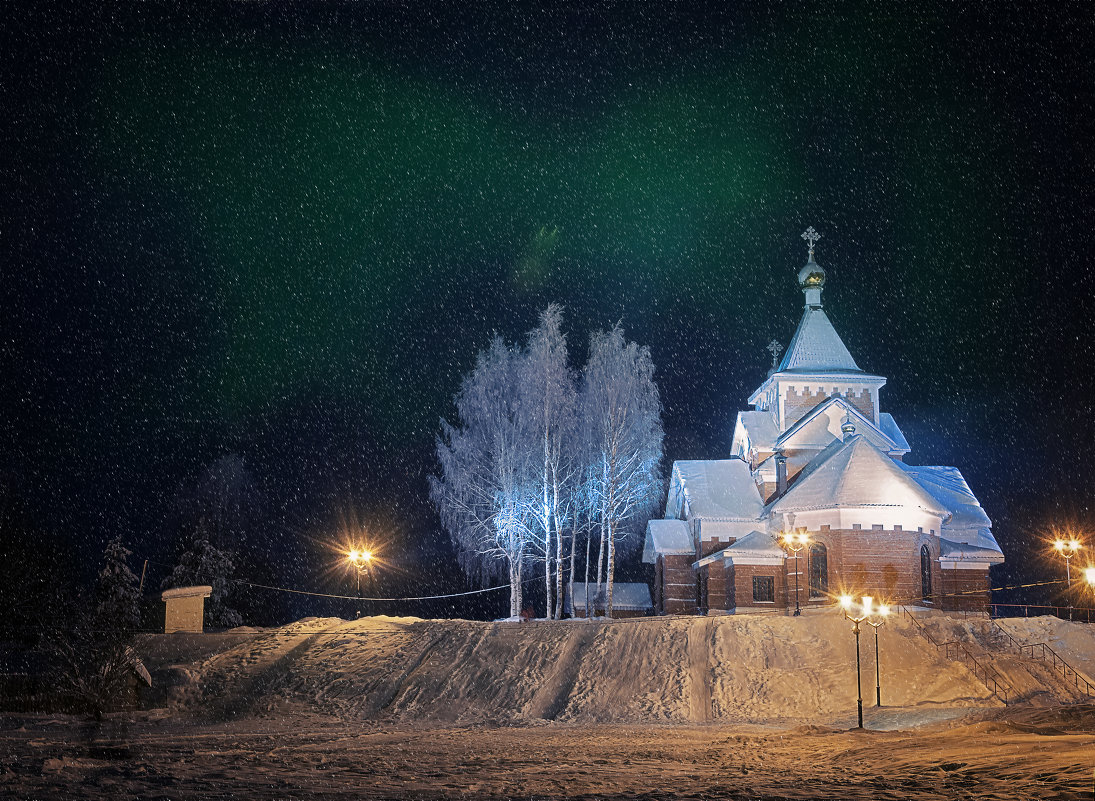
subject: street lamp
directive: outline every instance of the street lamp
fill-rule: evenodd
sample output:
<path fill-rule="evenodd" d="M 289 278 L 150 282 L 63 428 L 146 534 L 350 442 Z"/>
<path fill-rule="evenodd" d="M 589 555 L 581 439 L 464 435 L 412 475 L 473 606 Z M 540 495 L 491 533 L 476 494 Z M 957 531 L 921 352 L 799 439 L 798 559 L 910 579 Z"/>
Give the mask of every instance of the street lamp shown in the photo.
<path fill-rule="evenodd" d="M 1054 551 L 1065 560 L 1066 568 L 1067 589 L 1069 598 L 1069 620 L 1072 621 L 1073 604 L 1070 573 L 1070 561 L 1083 547 L 1082 543 L 1073 537 L 1067 540 L 1063 539 L 1054 540 Z"/>
<path fill-rule="evenodd" d="M 879 647 L 878 638 L 878 630 L 885 622 L 889 614 L 890 610 L 887 605 L 879 605 L 877 612 L 879 619 L 876 621 L 869 618 L 865 621 L 874 628 L 875 650 L 876 674 L 876 706 L 881 707 L 880 682 Z M 865 596 L 864 601 L 868 599 Z"/>
<path fill-rule="evenodd" d="M 809 538 L 804 529 L 797 532 L 785 533 L 781 536 L 784 547 L 790 550 L 794 553 L 796 562 L 795 581 L 795 589 L 796 605 L 793 615 L 798 617 L 801 613 L 799 599 L 799 576 L 800 572 L 799 563 L 799 555 L 809 542 Z"/>
<path fill-rule="evenodd" d="M 372 552 L 366 549 L 351 548 L 347 554 L 347 560 L 350 566 L 355 570 L 357 595 L 360 600 L 361 597 L 361 578 L 363 573 L 368 577 L 373 557 Z M 359 602 L 358 617 L 361 617 L 362 609 Z"/>
<path fill-rule="evenodd" d="M 860 624 L 866 622 L 875 628 L 876 642 L 876 700 L 880 703 L 880 684 L 878 680 L 878 671 L 877 628 L 881 626 L 890 609 L 886 606 L 880 606 L 875 610 L 872 596 L 862 596 L 861 614 L 857 616 L 851 613 L 854 599 L 849 595 L 841 595 L 840 603 L 845 618 L 852 621 L 856 642 L 857 694 L 858 728 L 863 729 L 863 709 L 861 685 L 860 640 Z M 872 620 L 872 616 L 878 616 L 883 618 L 876 623 Z"/>

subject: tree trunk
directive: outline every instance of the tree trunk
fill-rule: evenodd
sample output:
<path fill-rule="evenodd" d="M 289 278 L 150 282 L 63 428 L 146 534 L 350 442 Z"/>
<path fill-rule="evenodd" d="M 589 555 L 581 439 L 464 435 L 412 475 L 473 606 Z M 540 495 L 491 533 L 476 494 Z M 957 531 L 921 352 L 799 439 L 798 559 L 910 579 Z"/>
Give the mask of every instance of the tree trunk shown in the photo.
<path fill-rule="evenodd" d="M 609 526 L 608 543 L 608 551 L 606 605 L 606 617 L 611 619 L 613 612 L 613 596 L 614 562 L 615 550 L 614 546 L 615 534 L 615 528 L 610 520 Z"/>
<path fill-rule="evenodd" d="M 554 619 L 558 620 L 562 618 L 564 604 L 563 585 L 563 558 L 562 533 L 557 512 L 559 507 L 559 489 L 557 477 L 553 477 L 553 517 L 555 528 L 555 539 L 556 547 L 555 566 L 556 574 L 555 596 L 556 602 Z"/>
<path fill-rule="evenodd" d="M 590 578 L 591 532 L 587 531 L 586 545 L 585 566 L 585 616 L 587 619 L 591 617 L 590 612 L 590 599 L 589 588 Z"/>
<path fill-rule="evenodd" d="M 516 571 L 516 600 L 517 616 L 520 616 L 523 606 L 523 565 L 524 561 L 522 553 L 517 562 Z"/>
<path fill-rule="evenodd" d="M 572 526 L 570 546 L 569 596 L 571 601 L 571 611 L 572 617 L 576 617 L 576 611 L 574 607 L 574 579 L 576 564 L 576 552 L 578 524 L 577 525 L 578 514 L 575 508 Z"/>
<path fill-rule="evenodd" d="M 596 593 L 592 603 L 587 599 L 587 604 L 591 604 L 591 608 L 595 609 L 595 604 L 600 595 L 603 573 L 605 549 L 605 523 L 602 521 L 600 528 L 601 533 L 597 564 L 596 583 Z M 588 587 L 587 589 L 587 595 L 588 597 Z"/>
<path fill-rule="evenodd" d="M 519 579 L 516 564 L 511 557 L 509 564 L 510 594 L 510 617 L 514 618 L 520 615 L 520 590 Z"/>
<path fill-rule="evenodd" d="M 550 619 L 552 615 L 553 600 L 552 595 L 552 565 L 551 542 L 553 509 L 551 508 L 549 496 L 550 450 L 548 412 L 545 407 L 544 443 L 543 488 L 544 532 L 545 540 L 544 545 L 545 567 L 545 618 Z"/>
<path fill-rule="evenodd" d="M 544 562 L 545 568 L 545 618 L 550 618 L 553 600 L 552 593 L 552 561 L 550 549 L 551 547 L 551 530 L 549 525 L 545 526 L 545 558 Z"/>

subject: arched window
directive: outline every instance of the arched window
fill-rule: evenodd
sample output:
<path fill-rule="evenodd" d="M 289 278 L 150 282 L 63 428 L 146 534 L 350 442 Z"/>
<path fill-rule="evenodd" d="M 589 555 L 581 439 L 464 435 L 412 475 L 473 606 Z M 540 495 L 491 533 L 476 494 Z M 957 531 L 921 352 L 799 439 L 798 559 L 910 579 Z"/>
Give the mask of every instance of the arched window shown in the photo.
<path fill-rule="evenodd" d="M 923 545 L 920 552 L 921 574 L 922 599 L 929 602 L 932 601 L 931 560 L 929 549 L 927 545 Z"/>
<path fill-rule="evenodd" d="M 810 598 L 818 598 L 823 597 L 827 594 L 828 588 L 827 552 L 824 544 L 817 542 L 810 544 L 809 555 L 809 582 Z"/>

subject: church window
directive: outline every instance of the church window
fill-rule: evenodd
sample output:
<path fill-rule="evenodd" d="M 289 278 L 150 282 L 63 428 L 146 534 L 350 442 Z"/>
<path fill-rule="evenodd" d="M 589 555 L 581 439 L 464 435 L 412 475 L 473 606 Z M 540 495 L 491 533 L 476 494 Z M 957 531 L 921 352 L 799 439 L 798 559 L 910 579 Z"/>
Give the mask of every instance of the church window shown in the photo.
<path fill-rule="evenodd" d="M 770 603 L 774 602 L 774 577 L 770 576 L 754 576 L 752 580 L 753 584 L 753 602 Z"/>
<path fill-rule="evenodd" d="M 809 582 L 810 598 L 820 598 L 826 596 L 828 589 L 827 551 L 824 544 L 816 542 L 810 545 L 809 560 Z"/>
<path fill-rule="evenodd" d="M 922 599 L 930 602 L 932 598 L 931 559 L 928 547 L 925 544 L 921 549 L 920 559 L 921 565 L 921 573 Z"/>

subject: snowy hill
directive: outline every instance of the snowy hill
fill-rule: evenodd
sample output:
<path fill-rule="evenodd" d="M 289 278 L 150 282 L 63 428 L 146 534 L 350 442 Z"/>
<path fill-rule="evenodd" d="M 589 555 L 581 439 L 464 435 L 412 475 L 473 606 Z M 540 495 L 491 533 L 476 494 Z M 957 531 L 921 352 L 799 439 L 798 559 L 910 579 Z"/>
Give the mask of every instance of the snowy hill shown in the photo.
<path fill-rule="evenodd" d="M 308 619 L 277 629 L 171 640 L 173 635 L 153 639 L 149 646 L 159 685 L 172 684 L 172 701 L 194 715 L 226 719 L 261 714 L 290 705 L 361 720 L 464 723 L 529 723 L 548 720 L 581 723 L 698 722 L 849 724 L 855 712 L 855 643 L 850 624 L 831 611 L 794 616 L 673 617 L 601 622 L 576 621 L 517 623 L 375 617 L 358 620 Z M 894 619 L 879 632 L 883 710 L 874 710 L 874 638 L 869 630 L 861 636 L 864 708 L 884 726 L 887 714 L 895 725 L 913 725 L 947 715 L 939 711 L 1000 705 L 973 673 L 938 652 L 908 620 Z M 1072 651 L 1095 652 L 1095 638 L 1084 625 L 1039 621 L 1006 621 L 1015 635 L 1045 639 L 1051 627 L 1071 626 Z M 975 624 L 938 617 L 933 625 L 971 631 Z M 1053 681 L 1041 676 L 1014 679 L 1019 668 L 1008 666 L 1013 685 Z M 1073 658 L 1082 671 L 1088 666 L 1080 652 Z M 196 647 L 191 664 L 185 664 L 188 647 Z"/>

